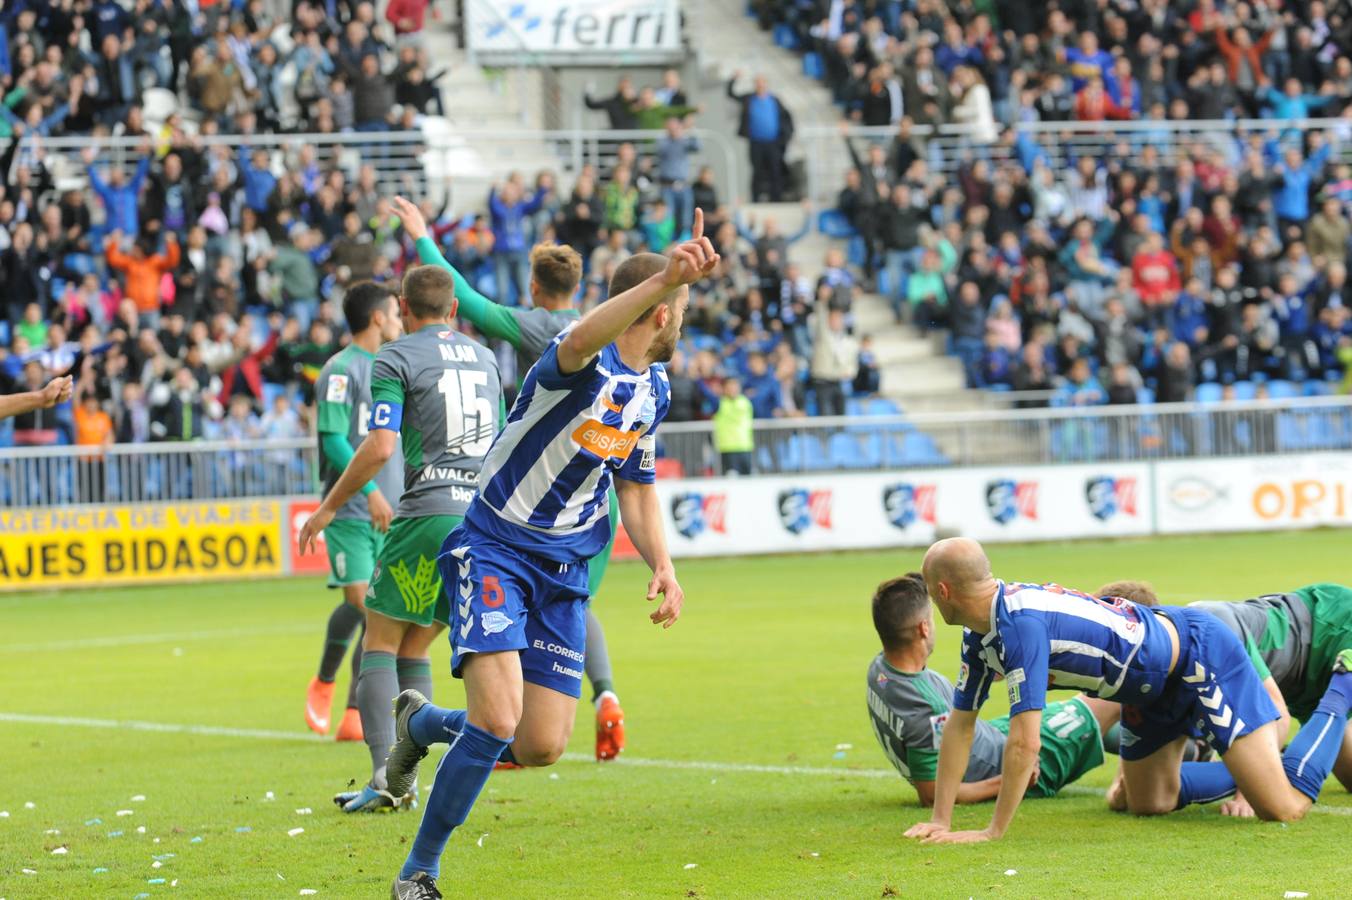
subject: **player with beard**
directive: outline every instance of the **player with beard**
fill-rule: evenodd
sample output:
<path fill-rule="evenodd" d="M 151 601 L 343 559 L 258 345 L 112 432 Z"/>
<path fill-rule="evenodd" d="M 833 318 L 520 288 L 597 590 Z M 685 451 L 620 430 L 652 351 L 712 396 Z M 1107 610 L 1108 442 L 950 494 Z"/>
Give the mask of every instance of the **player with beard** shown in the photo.
<path fill-rule="evenodd" d="M 669 407 L 669 384 L 661 363 L 672 357 L 689 297 L 688 286 L 711 274 L 720 259 L 703 235 L 703 215 L 697 211 L 691 239 L 667 257 L 647 253 L 628 258 L 613 275 L 610 298 L 556 337 L 527 376 L 506 425 L 490 449 L 464 523 L 449 533 L 438 561 L 452 604 L 452 673 L 466 681 L 467 709 L 434 708 L 418 691 L 403 691 L 396 702 L 396 741 L 387 762 L 390 791 L 408 790 L 430 743 L 451 743 L 439 765 L 418 834 L 391 893 L 400 900 L 433 900 L 442 896 L 436 886 L 441 856 L 452 831 L 464 821 L 498 759 L 510 745 L 522 766 L 545 766 L 557 761 L 570 737 L 583 675 L 588 564 L 610 538 L 609 508 L 605 499 L 613 478 L 626 531 L 653 572 L 646 596 L 663 598 L 651 621 L 669 628 L 679 617 L 684 599 L 666 545 L 655 479 L 655 431 Z"/>

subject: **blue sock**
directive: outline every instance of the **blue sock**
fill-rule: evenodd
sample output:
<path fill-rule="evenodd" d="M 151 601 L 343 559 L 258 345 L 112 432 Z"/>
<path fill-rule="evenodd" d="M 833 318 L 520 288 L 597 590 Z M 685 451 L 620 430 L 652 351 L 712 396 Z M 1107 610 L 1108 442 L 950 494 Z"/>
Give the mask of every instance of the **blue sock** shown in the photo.
<path fill-rule="evenodd" d="M 1176 808 L 1180 809 L 1190 804 L 1208 803 L 1235 794 L 1236 784 L 1223 762 L 1184 762 L 1181 767 L 1181 779 L 1178 803 Z"/>
<path fill-rule="evenodd" d="M 419 871 L 438 878 L 440 858 L 453 830 L 463 823 L 503 751 L 511 743 L 466 722 L 461 733 L 440 761 L 417 835 L 399 877 L 406 880 Z"/>
<path fill-rule="evenodd" d="M 1338 756 L 1345 731 L 1345 724 L 1352 701 L 1352 672 L 1333 675 L 1327 689 L 1315 711 L 1303 725 L 1283 755 L 1283 764 L 1289 783 L 1315 801 Z"/>
<path fill-rule="evenodd" d="M 409 731 L 412 738 L 419 746 L 426 747 L 436 743 L 449 743 L 454 741 L 464 729 L 466 718 L 466 711 L 462 709 L 449 710 L 437 707 L 428 702 L 409 718 Z"/>

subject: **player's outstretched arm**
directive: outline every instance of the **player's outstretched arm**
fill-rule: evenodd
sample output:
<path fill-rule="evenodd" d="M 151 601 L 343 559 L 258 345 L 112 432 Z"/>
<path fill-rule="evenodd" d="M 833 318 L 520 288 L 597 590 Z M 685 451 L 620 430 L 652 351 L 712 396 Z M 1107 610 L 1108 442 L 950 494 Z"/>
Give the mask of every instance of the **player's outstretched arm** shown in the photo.
<path fill-rule="evenodd" d="M 691 240 L 681 244 L 672 251 L 665 269 L 636 286 L 604 302 L 580 319 L 558 346 L 558 368 L 563 375 L 581 371 L 605 347 L 616 340 L 644 313 L 682 286 L 693 284 L 712 272 L 720 259 L 709 240 L 703 236 L 703 212 L 696 208 Z"/>
<path fill-rule="evenodd" d="M 72 377 L 68 375 L 52 379 L 42 390 L 0 396 L 0 419 L 22 414 L 41 408 L 48 408 L 70 399 L 72 392 Z"/>
<path fill-rule="evenodd" d="M 995 799 L 998 795 L 1002 778 L 998 776 L 974 782 L 963 782 L 959 785 L 955 804 L 962 805 L 986 802 Z M 921 807 L 931 808 L 935 801 L 935 781 L 916 781 L 912 783 L 916 790 Z"/>
<path fill-rule="evenodd" d="M 667 629 L 679 619 L 685 596 L 675 576 L 674 567 L 667 549 L 659 498 L 653 485 L 616 478 L 614 482 L 622 521 L 631 540 L 654 574 L 648 585 L 647 600 L 655 600 L 660 593 L 663 599 L 657 610 L 650 614 L 651 620 Z"/>
<path fill-rule="evenodd" d="M 936 774 L 933 807 L 930 820 L 913 826 L 904 833 L 906 837 L 928 839 L 948 832 L 951 826 L 951 816 L 968 763 L 975 729 L 976 711 L 953 709 L 944 725 Z"/>
<path fill-rule="evenodd" d="M 301 553 L 308 552 L 320 532 L 329 525 L 342 505 L 376 476 L 393 454 L 398 438 L 398 432 L 374 427 L 364 439 L 334 486 L 302 528 L 298 540 Z"/>
<path fill-rule="evenodd" d="M 1012 821 L 1037 767 L 1040 744 L 1041 710 L 1035 709 L 1013 715 L 1002 761 L 1001 783 L 992 820 L 984 831 L 948 832 L 933 836 L 929 841 L 937 843 L 975 843 L 999 839 Z"/>
<path fill-rule="evenodd" d="M 458 315 L 472 323 L 478 331 L 490 338 L 504 340 L 519 349 L 521 330 L 512 311 L 478 292 L 461 273 L 450 264 L 429 234 L 425 219 L 415 204 L 401 196 L 395 196 L 392 204 L 405 233 L 413 240 L 421 264 L 438 266 L 450 272 L 454 281 L 454 290 L 458 305 Z"/>

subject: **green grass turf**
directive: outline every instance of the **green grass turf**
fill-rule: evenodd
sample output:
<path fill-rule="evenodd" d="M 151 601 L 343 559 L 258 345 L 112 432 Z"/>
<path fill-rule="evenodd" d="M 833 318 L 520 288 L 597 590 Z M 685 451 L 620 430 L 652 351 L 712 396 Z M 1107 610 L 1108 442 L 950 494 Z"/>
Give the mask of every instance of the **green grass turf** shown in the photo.
<path fill-rule="evenodd" d="M 417 825 L 418 814 L 346 817 L 331 807 L 330 794 L 366 774 L 365 747 L 304 740 L 302 693 L 319 655 L 323 623 L 336 598 L 318 579 L 0 596 L 0 713 L 129 720 L 291 732 L 294 739 L 0 722 L 0 897 L 290 897 L 309 887 L 321 897 L 385 897 Z M 916 897 L 1281 897 L 1286 889 L 1346 898 L 1352 870 L 1352 817 L 1324 813 L 1288 826 L 1225 819 L 1207 807 L 1147 821 L 1112 814 L 1089 792 L 1025 804 L 1004 841 L 977 847 L 924 847 L 902 839 L 903 829 L 927 817 L 901 779 L 596 763 L 572 756 L 550 770 L 497 773 L 443 860 L 442 884 L 450 897 L 544 897 Z M 877 771 L 886 765 L 867 724 L 864 672 L 876 649 L 867 600 L 877 581 L 919 566 L 919 551 L 687 562 L 680 567 L 688 608 L 677 628 L 663 633 L 646 622 L 642 566 L 615 565 L 600 600 L 627 717 L 630 759 Z M 1319 580 L 1350 580 L 1345 533 L 1309 533 L 991 548 L 997 575 L 1091 588 L 1108 579 L 1144 576 L 1172 601 L 1251 595 Z M 951 676 L 956 669 L 957 630 L 941 626 L 934 666 Z M 440 702 L 463 696 L 446 672 L 447 648 L 439 645 L 434 660 Z M 570 752 L 591 755 L 590 709 L 583 706 Z M 1352 798 L 1331 780 L 1320 805 L 1352 813 Z M 958 811 L 957 827 L 981 827 L 991 814 L 989 805 Z M 1103 788 L 1111 763 L 1090 774 L 1081 785 Z M 153 870 L 153 854 L 176 854 Z M 1003 712 L 994 697 L 986 715 Z"/>

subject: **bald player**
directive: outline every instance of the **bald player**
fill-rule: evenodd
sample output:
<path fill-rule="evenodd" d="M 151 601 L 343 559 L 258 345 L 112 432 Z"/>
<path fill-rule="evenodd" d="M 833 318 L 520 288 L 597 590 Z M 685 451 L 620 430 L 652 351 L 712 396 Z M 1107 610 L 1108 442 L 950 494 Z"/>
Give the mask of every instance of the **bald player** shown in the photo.
<path fill-rule="evenodd" d="M 1037 763 L 1047 688 L 1070 688 L 1123 704 L 1123 783 L 1130 812 L 1159 815 L 1191 802 L 1209 801 L 1241 787 L 1260 818 L 1287 821 L 1301 818 L 1313 803 L 1338 754 L 1352 692 L 1352 648 L 1338 654 L 1328 689 L 1311 721 L 1282 757 L 1275 737 L 1279 712 L 1265 693 L 1240 641 L 1207 612 L 1177 607 L 1146 608 L 1123 598 L 1101 599 L 1057 586 L 1007 583 L 995 577 L 980 543 L 957 537 L 935 543 L 926 554 L 922 572 L 930 595 L 946 622 L 964 626 L 960 673 L 937 768 L 932 820 L 912 826 L 905 835 L 938 843 L 970 843 L 999 839 L 1010 826 Z M 972 746 L 976 716 L 997 673 L 1003 675 L 1010 699 L 1010 727 L 1002 764 L 1001 782 L 992 820 L 984 831 L 951 831 L 952 810 Z M 1203 764 L 1186 779 L 1180 775 L 1184 750 L 1195 721 L 1224 762 Z"/>
<path fill-rule="evenodd" d="M 883 647 L 868 669 L 868 705 L 874 732 L 888 760 L 915 789 L 923 807 L 934 804 L 936 764 L 944 725 L 952 711 L 953 685 L 947 678 L 927 666 L 935 644 L 934 612 L 921 574 L 912 573 L 880 584 L 872 600 L 873 621 Z M 1104 759 L 1104 736 L 1120 717 L 1119 705 L 1079 694 L 1062 702 L 1049 704 L 1042 723 L 1039 762 L 1029 792 L 1034 797 L 1054 797 L 1060 789 L 1100 765 Z M 972 755 L 957 794 L 956 803 L 974 803 L 995 799 L 999 791 L 1003 752 L 1009 727 L 1008 715 L 994 720 L 976 720 Z"/>

